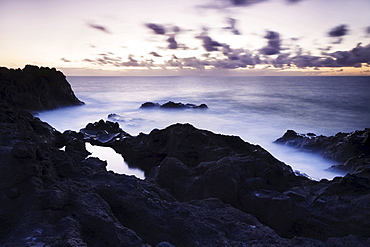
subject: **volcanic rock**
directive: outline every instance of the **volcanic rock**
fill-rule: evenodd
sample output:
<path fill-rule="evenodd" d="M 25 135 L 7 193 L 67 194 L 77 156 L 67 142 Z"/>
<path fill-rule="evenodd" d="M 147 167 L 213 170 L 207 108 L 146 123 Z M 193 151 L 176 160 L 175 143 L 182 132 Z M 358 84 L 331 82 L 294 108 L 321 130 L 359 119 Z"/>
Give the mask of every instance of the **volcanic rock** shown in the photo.
<path fill-rule="evenodd" d="M 119 128 L 119 125 L 116 121 L 115 123 L 108 121 L 100 120 L 99 122 L 93 123 L 95 124 L 90 123 L 84 128 L 79 131 L 83 134 L 85 140 L 87 140 L 93 144 L 104 145 L 108 143 L 112 143 L 116 141 L 116 140 L 120 140 L 125 138 L 127 137 L 131 137 L 131 135 L 130 135 Z"/>
<path fill-rule="evenodd" d="M 280 138 L 275 141 L 276 143 L 283 144 L 304 150 L 315 152 L 323 156 L 323 157 L 337 161 L 342 164 L 335 166 L 337 168 L 343 169 L 349 172 L 354 173 L 365 171 L 370 169 L 370 128 L 365 129 L 360 131 L 355 131 L 351 133 L 338 133 L 334 136 L 317 136 L 311 133 L 305 134 L 298 134 L 293 130 L 289 130 Z"/>
<path fill-rule="evenodd" d="M 208 109 L 208 107 L 206 104 L 202 104 L 198 105 L 188 103 L 186 104 L 180 103 L 182 102 L 177 103 L 170 101 L 168 101 L 168 102 L 161 105 L 159 103 L 147 102 L 143 103 L 140 107 L 141 108 L 155 108 L 174 109 L 189 109 L 187 108 L 196 109 Z"/>
<path fill-rule="evenodd" d="M 140 107 L 141 108 L 150 108 L 158 107 L 162 106 L 158 103 L 148 102 L 143 103 Z"/>
<path fill-rule="evenodd" d="M 66 78 L 62 73 L 54 68 L 41 67 L 26 65 L 24 69 L 8 69 L 4 67 L 0 67 L 0 85 L 1 99 L 8 104 L 16 107 L 22 109 L 36 111 L 44 110 L 82 104 L 84 103 L 78 100 L 71 88 L 71 87 Z"/>
<path fill-rule="evenodd" d="M 1 107 L 2 120 L 0 124 L 1 135 L 0 148 L 2 155 L 0 167 L 0 246 L 50 246 L 54 247 L 65 246 L 236 246 L 250 245 L 271 246 L 324 246 L 324 243 L 318 240 L 302 238 L 284 239 L 268 227 L 261 224 L 256 218 L 222 202 L 218 199 L 212 198 L 187 202 L 179 202 L 170 194 L 154 183 L 138 179 L 132 176 L 120 175 L 105 171 L 106 163 L 96 158 L 86 158 L 87 152 L 80 145 L 84 140 L 81 134 L 71 131 L 60 133 L 26 112 L 7 107 Z M 66 146 L 65 151 L 61 150 L 60 146 Z M 358 241 L 358 237 L 354 237 L 354 241 Z"/>
<path fill-rule="evenodd" d="M 361 174 L 351 175 L 331 181 L 324 180 L 317 182 L 302 176 L 296 176 L 290 167 L 277 160 L 261 147 L 245 142 L 238 137 L 220 135 L 204 130 L 199 130 L 188 124 L 176 124 L 161 130 L 154 130 L 148 134 L 140 134 L 135 137 L 125 137 L 103 145 L 109 145 L 122 155 L 129 164 L 139 167 L 146 171 L 147 181 L 156 184 L 167 191 L 177 200 L 181 202 L 188 202 L 216 198 L 248 214 L 252 214 L 262 223 L 272 228 L 281 236 L 290 238 L 296 236 L 325 240 L 332 237 L 352 235 L 356 236 L 369 237 L 369 220 L 369 179 Z"/>

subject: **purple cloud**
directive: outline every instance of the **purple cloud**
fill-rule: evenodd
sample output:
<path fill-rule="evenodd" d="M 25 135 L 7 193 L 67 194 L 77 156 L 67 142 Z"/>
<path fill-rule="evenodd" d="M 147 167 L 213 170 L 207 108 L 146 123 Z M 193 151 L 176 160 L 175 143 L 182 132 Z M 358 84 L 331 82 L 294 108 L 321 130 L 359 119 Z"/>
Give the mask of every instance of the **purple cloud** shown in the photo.
<path fill-rule="evenodd" d="M 348 32 L 348 30 L 347 25 L 340 25 L 336 27 L 335 27 L 328 32 L 328 35 L 331 37 L 341 37 L 347 34 Z"/>
<path fill-rule="evenodd" d="M 224 45 L 220 43 L 216 41 L 215 41 L 204 32 L 200 35 L 195 37 L 203 40 L 203 46 L 206 51 L 218 51 L 218 47 L 220 47 Z"/>
<path fill-rule="evenodd" d="M 221 10 L 233 7 L 247 7 L 256 4 L 266 2 L 269 0 L 213 0 L 206 4 L 202 5 L 198 6 L 198 7 L 206 9 L 217 9 Z M 304 0 L 287 0 L 285 1 L 289 4 L 294 4 L 302 1 Z"/>
<path fill-rule="evenodd" d="M 286 0 L 288 3 L 292 4 L 297 3 L 301 1 L 304 1 L 302 0 Z"/>
<path fill-rule="evenodd" d="M 165 29 L 162 25 L 151 23 L 147 23 L 146 26 L 147 27 L 154 31 L 156 34 L 163 35 L 166 33 Z"/>
<path fill-rule="evenodd" d="M 268 45 L 259 50 L 264 55 L 274 55 L 280 53 L 281 47 L 281 41 L 279 33 L 272 31 L 268 31 L 264 38 L 268 40 Z"/>
<path fill-rule="evenodd" d="M 234 34 L 236 35 L 240 35 L 240 33 L 238 29 L 237 30 L 235 26 L 236 24 L 236 19 L 232 18 L 227 18 L 227 23 L 228 21 L 229 26 L 224 28 L 224 29 L 229 30 Z"/>
<path fill-rule="evenodd" d="M 71 61 L 65 58 L 61 58 L 62 61 L 65 62 L 71 62 Z"/>
<path fill-rule="evenodd" d="M 329 51 L 332 47 L 333 46 L 328 46 L 325 48 L 318 48 L 318 50 L 325 51 Z"/>
<path fill-rule="evenodd" d="M 159 24 L 151 23 L 147 23 L 146 26 L 147 27 L 154 31 L 154 33 L 160 35 L 167 36 L 166 43 L 167 41 L 167 46 L 163 47 L 159 47 L 159 48 L 164 50 L 169 49 L 173 50 L 178 49 L 186 50 L 191 49 L 188 47 L 184 44 L 178 43 L 176 39 L 176 35 L 181 32 L 191 31 L 193 30 L 185 29 L 181 29 L 179 26 L 175 25 L 166 25 L 166 26 Z"/>
<path fill-rule="evenodd" d="M 83 59 L 82 61 L 96 65 L 105 66 L 126 67 L 145 67 L 149 69 L 150 69 L 156 65 L 152 64 L 155 62 L 151 59 L 140 59 L 142 60 L 135 59 L 133 55 L 129 55 L 126 60 L 125 60 L 118 56 L 112 53 L 106 54 L 102 53 L 97 55 L 99 56 L 93 59 Z"/>
<path fill-rule="evenodd" d="M 177 49 L 178 47 L 177 40 L 176 42 L 175 37 L 174 35 L 170 35 L 170 36 L 167 40 L 168 44 L 169 42 L 168 47 L 170 49 Z"/>
<path fill-rule="evenodd" d="M 129 61 L 127 62 L 122 62 L 117 65 L 128 67 L 138 67 L 143 66 L 138 62 L 139 61 L 135 59 L 134 60 L 133 55 L 129 55 L 128 58 Z"/>
<path fill-rule="evenodd" d="M 363 47 L 360 42 L 356 47 L 349 51 L 337 51 L 330 54 L 329 55 L 335 58 L 338 65 L 338 66 L 349 67 L 360 67 L 360 63 L 365 63 L 370 64 L 370 44 L 364 47 Z"/>
<path fill-rule="evenodd" d="M 347 51 L 336 51 L 331 53 L 327 53 L 323 52 L 322 56 L 318 56 L 306 55 L 299 54 L 295 56 L 287 58 L 289 62 L 299 68 L 316 67 L 361 67 L 363 63 L 370 64 L 370 44 L 366 46 L 362 46 L 360 42 L 356 47 L 351 50 Z"/>
<path fill-rule="evenodd" d="M 177 26 L 173 26 L 172 30 L 174 33 L 178 33 L 182 30 Z"/>
<path fill-rule="evenodd" d="M 162 56 L 155 52 L 150 52 L 149 54 L 154 56 L 155 57 L 162 57 Z"/>
<path fill-rule="evenodd" d="M 99 30 L 106 33 L 110 34 L 111 33 L 106 27 L 99 25 L 91 24 L 93 23 L 88 23 L 88 26 L 97 30 Z"/>
<path fill-rule="evenodd" d="M 253 4 L 260 3 L 265 1 L 267 0 L 230 0 L 231 4 L 235 6 L 248 6 Z"/>
<path fill-rule="evenodd" d="M 294 67 L 301 68 L 314 68 L 317 70 L 324 67 L 340 68 L 341 67 L 360 67 L 364 64 L 370 65 L 370 44 L 366 46 L 359 44 L 351 50 L 347 51 L 338 51 L 330 53 L 324 53 L 320 56 L 314 56 L 309 54 L 302 54 L 301 50 L 295 56 L 290 53 L 281 53 L 275 58 L 267 58 L 261 59 L 258 53 L 253 52 L 241 49 L 232 49 L 228 46 L 224 44 L 223 47 L 223 53 L 227 58 L 221 58 L 213 57 L 209 54 L 202 56 L 203 60 L 195 57 L 183 59 L 184 58 L 177 58 L 167 62 L 168 66 L 171 62 L 172 67 L 176 65 L 180 68 L 189 67 L 200 69 L 204 68 L 206 65 L 218 69 L 254 68 L 258 64 L 267 64 L 271 67 L 282 69 Z M 273 32 L 266 35 L 269 39 L 278 39 L 279 37 L 278 33 Z"/>

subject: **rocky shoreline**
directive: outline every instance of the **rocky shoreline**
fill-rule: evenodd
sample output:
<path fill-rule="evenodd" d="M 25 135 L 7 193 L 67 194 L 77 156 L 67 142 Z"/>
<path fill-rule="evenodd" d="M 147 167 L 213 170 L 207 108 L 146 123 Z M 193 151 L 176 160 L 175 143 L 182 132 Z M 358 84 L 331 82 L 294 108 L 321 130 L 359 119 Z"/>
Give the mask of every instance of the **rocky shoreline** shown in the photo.
<path fill-rule="evenodd" d="M 234 136 L 226 136 L 195 128 L 189 124 L 176 124 L 161 130 L 154 130 L 150 133 L 132 136 L 121 129 L 117 123 L 102 120 L 88 125 L 79 132 L 69 131 L 62 133 L 31 115 L 28 108 L 14 102 L 14 97 L 9 101 L 2 102 L 0 106 L 0 157 L 0 246 L 201 246 L 370 246 L 370 194 L 369 171 L 365 169 L 331 180 L 313 181 L 305 177 L 295 175 L 291 168 L 275 158 L 260 146 L 250 144 Z M 86 143 L 111 147 L 123 156 L 129 165 L 141 168 L 146 172 L 146 179 L 142 180 L 132 176 L 121 175 L 106 171 L 106 163 L 96 158 L 87 158 Z M 3 89 L 10 79 L 4 76 L 0 69 L 0 81 Z M 72 97 L 71 104 L 81 104 Z M 67 86 L 66 92 L 70 95 L 72 90 Z M 36 96 L 26 96 L 32 99 L 39 101 Z M 364 154 L 368 155 L 366 140 Z M 33 94 L 33 90 L 27 91 L 22 94 Z M 49 105 L 40 104 L 45 109 L 49 109 Z M 6 95 L 14 95 L 11 91 Z"/>
<path fill-rule="evenodd" d="M 22 69 L 9 69 L 4 67 L 0 67 L 0 86 L 1 98 L 3 102 L 15 107 L 18 108 L 31 111 L 36 111 L 52 109 L 75 105 L 82 105 L 84 103 L 77 99 L 68 82 L 64 74 L 54 68 L 39 67 L 31 65 L 27 65 Z"/>
<path fill-rule="evenodd" d="M 317 153 L 326 158 L 337 161 L 339 164 L 332 167 L 334 168 L 343 170 L 352 173 L 370 173 L 370 127 L 363 130 L 359 130 L 349 133 L 338 133 L 334 136 L 327 137 L 322 135 L 318 136 L 313 133 L 301 134 L 297 133 L 293 130 L 289 130 L 280 138 L 274 142 L 277 143 L 286 145 L 306 151 Z"/>

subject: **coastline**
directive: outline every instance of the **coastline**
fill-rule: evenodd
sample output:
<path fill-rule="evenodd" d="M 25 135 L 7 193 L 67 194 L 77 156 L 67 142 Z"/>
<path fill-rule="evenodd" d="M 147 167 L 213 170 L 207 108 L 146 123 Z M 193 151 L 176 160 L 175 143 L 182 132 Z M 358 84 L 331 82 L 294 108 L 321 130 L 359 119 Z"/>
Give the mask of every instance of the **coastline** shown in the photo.
<path fill-rule="evenodd" d="M 366 246 L 370 240 L 368 197 L 370 192 L 369 171 L 365 170 L 329 181 L 324 179 L 318 182 L 294 174 L 291 168 L 276 159 L 260 146 L 247 143 L 237 137 L 220 135 L 185 124 L 172 125 L 162 130 L 154 130 L 146 135 L 130 136 L 113 122 L 101 121 L 87 125 L 84 132 L 66 131 L 62 134 L 19 107 L 5 102 L 1 107 L 1 150 L 3 157 L 1 164 L 1 197 L 3 201 L 0 210 L 2 225 L 0 244 L 7 245 L 47 244 L 54 246 L 100 246 L 104 243 L 115 246 L 159 246 L 165 243 L 177 246 L 229 246 L 257 244 L 261 246 L 328 246 L 351 244 Z M 106 171 L 106 163 L 96 158 L 87 158 L 86 142 L 112 147 L 134 166 L 142 167 L 147 173 L 147 179 L 143 180 Z"/>

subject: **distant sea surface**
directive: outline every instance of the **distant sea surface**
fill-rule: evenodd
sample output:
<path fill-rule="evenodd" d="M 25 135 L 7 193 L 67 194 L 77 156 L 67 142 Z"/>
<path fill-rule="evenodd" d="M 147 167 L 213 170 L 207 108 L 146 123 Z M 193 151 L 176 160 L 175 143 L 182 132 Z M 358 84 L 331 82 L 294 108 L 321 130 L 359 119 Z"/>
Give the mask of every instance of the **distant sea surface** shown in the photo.
<path fill-rule="evenodd" d="M 78 131 L 88 123 L 97 121 L 101 119 L 119 122 L 121 128 L 132 135 L 136 135 L 141 132 L 148 133 L 155 128 L 161 129 L 175 123 L 189 123 L 198 128 L 210 130 L 216 133 L 239 136 L 244 140 L 253 144 L 258 144 L 272 153 L 275 157 L 303 173 L 315 179 L 327 178 L 331 179 L 339 174 L 326 169 L 336 163 L 322 158 L 316 155 L 300 151 L 272 143 L 281 136 L 290 128 L 300 133 L 312 132 L 318 135 L 334 135 L 338 132 L 350 132 L 370 127 L 370 77 L 67 77 L 77 97 L 87 104 L 83 106 L 70 107 L 56 110 L 40 112 L 37 116 L 47 122 L 60 131 L 69 129 Z M 152 109 L 140 109 L 141 104 L 148 101 L 162 104 L 170 101 L 197 104 L 207 103 L 209 110 L 196 109 L 174 110 Z M 108 114 L 118 114 L 112 119 L 108 119 Z"/>

